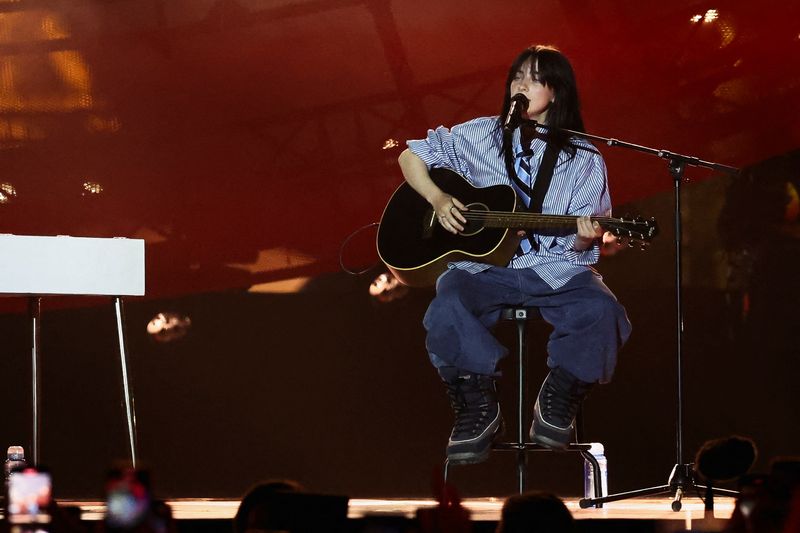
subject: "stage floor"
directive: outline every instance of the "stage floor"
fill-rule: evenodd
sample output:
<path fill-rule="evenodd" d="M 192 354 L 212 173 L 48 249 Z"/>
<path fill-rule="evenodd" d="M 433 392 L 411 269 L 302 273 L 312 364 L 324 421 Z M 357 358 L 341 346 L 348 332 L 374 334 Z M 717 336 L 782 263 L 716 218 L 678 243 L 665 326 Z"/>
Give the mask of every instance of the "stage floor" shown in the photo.
<path fill-rule="evenodd" d="M 638 519 L 681 520 L 685 521 L 687 529 L 691 527 L 691 521 L 702 519 L 704 512 L 704 504 L 698 497 L 688 497 L 683 499 L 683 506 L 680 512 L 672 512 L 670 498 L 639 498 L 605 504 L 603 508 L 579 509 L 578 498 L 565 499 L 565 503 L 576 519 Z M 218 519 L 232 519 L 238 507 L 238 500 L 216 499 L 175 499 L 166 501 L 172 508 L 174 517 L 178 520 Z M 354 498 L 349 500 L 349 518 L 361 518 L 368 515 L 400 515 L 412 517 L 417 508 L 434 506 L 436 502 L 429 499 L 362 499 Z M 499 519 L 503 498 L 474 498 L 464 500 L 463 504 L 471 513 L 472 521 L 495 521 Z M 67 500 L 60 500 L 59 505 L 80 507 L 84 520 L 97 520 L 102 518 L 105 508 L 102 502 Z M 715 518 L 726 519 L 730 517 L 734 507 L 734 499 L 718 497 L 715 500 Z"/>

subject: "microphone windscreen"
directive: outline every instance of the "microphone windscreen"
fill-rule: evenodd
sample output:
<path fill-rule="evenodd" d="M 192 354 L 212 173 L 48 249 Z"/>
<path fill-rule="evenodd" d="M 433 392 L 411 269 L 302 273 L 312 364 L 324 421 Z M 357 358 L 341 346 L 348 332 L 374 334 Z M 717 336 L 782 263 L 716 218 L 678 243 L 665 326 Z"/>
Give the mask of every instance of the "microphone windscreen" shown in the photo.
<path fill-rule="evenodd" d="M 724 438 L 708 441 L 700 448 L 695 459 L 695 470 L 708 480 L 719 481 L 725 481 L 738 478 L 746 473 L 754 464 L 757 454 L 756 446 L 751 439 L 739 436 L 732 436 Z"/>
<path fill-rule="evenodd" d="M 517 102 L 520 107 L 520 111 L 526 111 L 530 103 L 530 101 L 526 96 L 521 93 L 516 93 L 510 100 Z"/>

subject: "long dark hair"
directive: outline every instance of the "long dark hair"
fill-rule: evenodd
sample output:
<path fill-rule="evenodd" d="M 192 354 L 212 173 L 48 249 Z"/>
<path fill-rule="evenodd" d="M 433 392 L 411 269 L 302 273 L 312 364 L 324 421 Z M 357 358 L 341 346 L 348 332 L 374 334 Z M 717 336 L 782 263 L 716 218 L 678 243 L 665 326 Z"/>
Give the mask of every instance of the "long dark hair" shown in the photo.
<path fill-rule="evenodd" d="M 498 129 L 502 131 L 504 118 L 507 116 L 511 102 L 510 85 L 523 63 L 530 59 L 532 66 L 536 65 L 538 70 L 538 79 L 546 86 L 553 90 L 554 100 L 548 109 L 545 125 L 557 128 L 564 128 L 581 132 L 585 131 L 581 113 L 576 81 L 573 69 L 568 59 L 553 46 L 536 45 L 525 49 L 514 61 L 509 70 L 505 85 L 505 93 L 502 110 L 498 122 Z M 575 147 L 569 143 L 571 135 L 553 130 L 546 133 L 547 140 L 571 155 L 575 154 Z M 508 158 L 511 154 L 512 136 L 504 133 L 501 154 Z"/>

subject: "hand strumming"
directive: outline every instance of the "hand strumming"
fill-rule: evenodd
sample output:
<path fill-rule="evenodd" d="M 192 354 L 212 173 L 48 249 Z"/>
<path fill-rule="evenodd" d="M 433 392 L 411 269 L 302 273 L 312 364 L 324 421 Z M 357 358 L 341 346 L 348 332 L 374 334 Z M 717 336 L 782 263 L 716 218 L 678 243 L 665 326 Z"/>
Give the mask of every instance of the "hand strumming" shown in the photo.
<path fill-rule="evenodd" d="M 467 207 L 457 199 L 448 194 L 442 192 L 435 196 L 431 203 L 439 223 L 444 229 L 454 234 L 458 234 L 459 232 L 464 230 L 464 225 L 467 222 L 461 211 L 468 211 Z"/>

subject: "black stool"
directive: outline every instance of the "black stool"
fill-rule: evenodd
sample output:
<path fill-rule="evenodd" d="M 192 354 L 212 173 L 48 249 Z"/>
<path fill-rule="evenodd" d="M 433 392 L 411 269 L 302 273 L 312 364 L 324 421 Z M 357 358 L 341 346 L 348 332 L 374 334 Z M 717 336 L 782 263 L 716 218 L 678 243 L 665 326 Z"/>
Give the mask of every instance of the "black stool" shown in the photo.
<path fill-rule="evenodd" d="M 525 360 L 527 352 L 526 335 L 526 325 L 529 320 L 542 319 L 537 307 L 509 307 L 502 310 L 501 319 L 506 320 L 512 320 L 516 323 L 518 332 L 518 383 L 517 438 L 515 442 L 502 442 L 493 444 L 493 449 L 500 451 L 517 451 L 517 461 L 518 489 L 520 493 L 526 491 L 527 479 L 527 452 L 534 451 L 554 451 L 549 448 L 527 441 L 525 413 L 528 407 L 526 397 L 527 385 Z M 589 451 L 591 447 L 591 443 L 581 443 L 580 438 L 582 431 L 582 409 L 579 409 L 575 426 L 575 437 L 576 443 L 569 444 L 565 451 L 577 452 L 588 462 L 593 473 L 593 489 L 596 498 L 602 495 L 602 483 L 600 467 L 597 460 Z M 446 460 L 444 473 L 446 481 L 450 462 Z M 595 506 L 601 508 L 602 503 Z"/>

